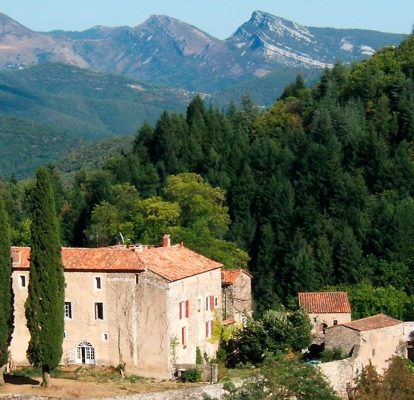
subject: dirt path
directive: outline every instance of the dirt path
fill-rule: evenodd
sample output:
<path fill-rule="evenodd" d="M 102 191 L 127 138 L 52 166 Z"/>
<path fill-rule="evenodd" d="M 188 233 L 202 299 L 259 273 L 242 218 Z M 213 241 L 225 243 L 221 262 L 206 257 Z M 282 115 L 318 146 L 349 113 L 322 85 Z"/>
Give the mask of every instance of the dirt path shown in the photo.
<path fill-rule="evenodd" d="M 65 379 L 52 378 L 52 387 L 47 389 L 40 387 L 40 380 L 27 378 L 14 379 L 13 383 L 7 383 L 3 386 L 0 386 L 0 399 L 4 395 L 12 395 L 17 397 L 24 396 L 32 396 L 49 397 L 62 399 L 103 398 L 109 398 L 119 396 L 127 396 L 142 393 L 146 393 L 162 391 L 174 389 L 191 389 L 191 386 L 187 385 L 177 384 L 172 382 L 164 381 L 141 382 L 133 383 L 126 381 L 107 382 L 103 383 Z"/>

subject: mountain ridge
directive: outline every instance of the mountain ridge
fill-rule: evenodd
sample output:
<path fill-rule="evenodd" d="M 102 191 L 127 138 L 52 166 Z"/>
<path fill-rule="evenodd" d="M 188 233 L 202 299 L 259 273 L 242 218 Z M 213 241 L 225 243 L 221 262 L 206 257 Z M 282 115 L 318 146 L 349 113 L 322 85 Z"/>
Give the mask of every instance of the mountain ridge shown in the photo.
<path fill-rule="evenodd" d="M 0 37 L 0 45 L 8 47 L 9 51 L 0 51 L 0 67 L 17 67 L 45 62 L 60 62 L 106 73 L 121 75 L 152 84 L 175 87 L 204 92 L 213 92 L 252 78 L 265 76 L 277 72 L 286 66 L 304 69 L 304 74 L 311 69 L 321 70 L 339 60 L 349 63 L 370 56 L 378 49 L 386 45 L 396 45 L 404 39 L 407 35 L 378 32 L 374 31 L 308 27 L 257 9 L 252 13 L 251 18 L 235 30 L 233 34 L 224 40 L 218 39 L 193 25 L 166 15 L 155 14 L 134 27 L 125 26 L 109 27 L 98 25 L 80 32 L 60 30 L 42 33 L 31 31 L 4 14 L 4 25 L 18 26 L 14 39 L 11 33 Z M 18 31 L 32 32 L 31 40 L 18 40 Z"/>

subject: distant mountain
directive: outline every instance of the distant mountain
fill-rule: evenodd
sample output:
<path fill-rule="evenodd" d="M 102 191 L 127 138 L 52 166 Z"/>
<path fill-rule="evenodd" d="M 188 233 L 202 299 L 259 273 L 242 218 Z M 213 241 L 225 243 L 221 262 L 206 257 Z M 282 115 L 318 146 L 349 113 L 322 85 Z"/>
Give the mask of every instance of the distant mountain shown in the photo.
<path fill-rule="evenodd" d="M 57 61 L 107 73 L 122 75 L 161 86 L 181 87 L 185 89 L 211 93 L 255 78 L 277 73 L 288 67 L 296 67 L 306 75 L 312 70 L 320 70 L 338 60 L 349 62 L 368 57 L 381 47 L 400 43 L 407 35 L 384 33 L 372 31 L 306 27 L 261 11 L 255 11 L 249 21 L 240 26 L 231 37 L 225 40 L 219 40 L 191 25 L 167 16 L 151 16 L 147 21 L 133 28 L 127 26 L 112 28 L 97 26 L 82 32 L 55 31 L 47 33 L 35 33 L 2 14 L 0 21 L 0 67 L 23 66 L 49 61 Z"/>
<path fill-rule="evenodd" d="M 278 63 L 294 67 L 321 68 L 332 65 L 337 60 L 347 63 L 362 59 L 374 54 L 376 50 L 387 45 L 394 45 L 400 43 L 406 35 L 383 33 L 374 31 L 350 29 L 316 28 L 303 26 L 297 23 L 286 20 L 261 11 L 255 11 L 250 20 L 242 25 L 226 42 L 236 50 L 240 59 L 250 60 L 255 59 L 256 63 L 246 63 L 245 70 L 250 70 L 254 74 L 260 76 L 270 73 L 273 65 Z M 258 69 L 258 64 L 263 70 Z"/>
<path fill-rule="evenodd" d="M 70 43 L 63 40 L 57 40 L 47 35 L 35 32 L 25 27 L 1 12 L 0 15 L 0 68 L 30 65 L 47 62 L 59 62 L 78 66 L 82 68 L 88 68 L 89 66 L 80 55 L 75 52 Z"/>
<path fill-rule="evenodd" d="M 135 133 L 140 125 L 145 122 L 153 123 L 165 109 L 179 111 L 183 111 L 194 94 L 184 90 L 157 89 L 131 79 L 103 74 L 61 64 L 41 64 L 17 70 L 3 71 L 0 75 L 0 176 L 10 177 L 13 173 L 20 179 L 31 175 L 37 166 L 62 158 L 73 150 L 82 148 L 89 142 L 99 139 Z"/>
<path fill-rule="evenodd" d="M 66 132 L 73 137 L 89 140 L 135 132 L 141 123 L 155 121 L 164 109 L 182 111 L 194 94 L 181 90 L 157 89 L 131 79 L 93 72 L 71 66 L 60 64 L 41 64 L 36 66 L 23 69 L 4 72 L 0 73 L 0 114 L 45 124 Z"/>

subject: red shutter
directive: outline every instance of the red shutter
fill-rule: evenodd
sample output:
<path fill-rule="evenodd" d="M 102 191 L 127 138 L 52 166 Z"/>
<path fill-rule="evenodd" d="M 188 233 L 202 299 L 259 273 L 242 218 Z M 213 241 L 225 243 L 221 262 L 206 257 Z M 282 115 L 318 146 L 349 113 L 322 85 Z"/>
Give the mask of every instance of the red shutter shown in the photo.
<path fill-rule="evenodd" d="M 205 324 L 206 332 L 206 338 L 209 337 L 209 322 L 208 320 Z"/>
<path fill-rule="evenodd" d="M 210 324 L 211 328 L 211 335 L 213 335 L 214 329 L 214 321 L 211 321 L 211 326 Z"/>
<path fill-rule="evenodd" d="M 189 300 L 186 300 L 185 304 L 186 308 L 186 318 L 190 317 L 189 316 Z"/>
<path fill-rule="evenodd" d="M 214 296 L 210 296 L 210 309 L 213 310 L 214 308 Z"/>
<path fill-rule="evenodd" d="M 179 302 L 179 319 L 182 319 L 182 302 Z"/>

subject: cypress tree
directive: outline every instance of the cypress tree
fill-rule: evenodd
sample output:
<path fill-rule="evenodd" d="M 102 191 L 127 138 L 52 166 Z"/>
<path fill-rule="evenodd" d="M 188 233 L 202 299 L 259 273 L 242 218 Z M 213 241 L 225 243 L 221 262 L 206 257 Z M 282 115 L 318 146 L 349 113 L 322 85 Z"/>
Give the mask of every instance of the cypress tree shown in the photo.
<path fill-rule="evenodd" d="M 12 274 L 12 269 L 10 253 L 10 231 L 8 219 L 3 200 L 0 195 L 0 279 L 0 385 L 4 384 L 3 373 L 8 360 L 8 348 L 10 344 L 12 331 L 13 331 L 13 297 L 11 276 Z"/>
<path fill-rule="evenodd" d="M 45 168 L 39 168 L 36 177 L 36 183 L 32 193 L 32 213 L 30 270 L 28 292 L 28 297 L 25 305 L 27 324 L 31 337 L 27 353 L 28 359 L 33 365 L 42 368 L 43 380 L 42 386 L 48 387 L 50 383 L 50 371 L 58 366 L 61 358 L 64 327 L 64 271 L 62 262 L 59 235 L 59 228 L 50 176 Z"/>

